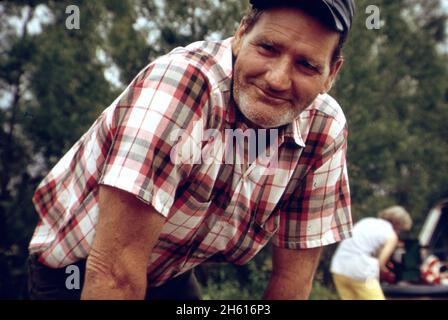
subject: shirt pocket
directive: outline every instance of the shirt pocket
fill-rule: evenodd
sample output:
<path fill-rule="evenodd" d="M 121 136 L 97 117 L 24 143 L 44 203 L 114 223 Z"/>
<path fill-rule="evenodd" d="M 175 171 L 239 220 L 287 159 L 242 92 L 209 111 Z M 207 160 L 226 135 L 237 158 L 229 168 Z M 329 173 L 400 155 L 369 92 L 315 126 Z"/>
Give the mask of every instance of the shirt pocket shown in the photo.
<path fill-rule="evenodd" d="M 155 280 L 169 270 L 170 275 L 176 275 L 183 271 L 185 265 L 196 245 L 199 232 L 204 229 L 204 225 L 207 223 L 206 219 L 212 212 L 211 205 L 211 201 L 203 202 L 194 197 L 190 191 L 187 189 L 177 196 L 176 200 L 171 208 L 166 222 L 163 227 L 156 245 L 153 252 L 156 257 L 157 268 L 152 269 L 152 276 Z"/>
<path fill-rule="evenodd" d="M 179 244 L 186 244 L 194 235 L 207 215 L 212 201 L 203 202 L 199 200 L 187 189 L 177 198 L 170 210 L 167 221 L 162 230 L 162 236 L 167 236 Z"/>
<path fill-rule="evenodd" d="M 279 224 L 279 216 L 272 212 L 266 213 L 267 212 L 254 211 L 247 227 L 240 228 L 245 231 L 238 234 L 229 244 L 225 251 L 225 256 L 227 261 L 240 265 L 244 264 L 251 260 L 270 240 L 277 231 Z"/>

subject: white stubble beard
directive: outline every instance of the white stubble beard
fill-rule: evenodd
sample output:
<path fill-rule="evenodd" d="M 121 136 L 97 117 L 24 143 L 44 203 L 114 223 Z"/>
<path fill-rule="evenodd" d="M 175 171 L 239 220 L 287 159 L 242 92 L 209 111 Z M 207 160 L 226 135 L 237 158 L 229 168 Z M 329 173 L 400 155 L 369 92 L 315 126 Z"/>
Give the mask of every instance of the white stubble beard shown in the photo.
<path fill-rule="evenodd" d="M 238 86 L 234 84 L 234 97 L 239 109 L 244 116 L 254 124 L 266 129 L 279 127 L 293 122 L 297 117 L 294 112 L 293 108 L 288 108 L 285 110 L 279 111 L 280 114 L 265 114 L 265 112 L 260 112 L 256 110 L 256 104 L 261 102 L 251 101 L 252 99 L 245 89 L 243 92 Z"/>

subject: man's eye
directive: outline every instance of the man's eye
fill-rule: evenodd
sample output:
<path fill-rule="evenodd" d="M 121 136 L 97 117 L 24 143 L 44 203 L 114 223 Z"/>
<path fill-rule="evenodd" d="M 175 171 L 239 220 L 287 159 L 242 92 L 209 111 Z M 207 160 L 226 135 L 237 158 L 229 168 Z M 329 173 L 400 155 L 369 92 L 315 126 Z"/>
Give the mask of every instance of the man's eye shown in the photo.
<path fill-rule="evenodd" d="M 318 70 L 318 68 L 307 61 L 298 61 L 298 65 L 301 66 L 302 66 L 309 70 L 317 72 Z"/>
<path fill-rule="evenodd" d="M 261 43 L 263 44 L 260 44 L 260 46 L 263 50 L 274 53 L 275 51 L 275 49 L 273 45 L 265 43 Z"/>

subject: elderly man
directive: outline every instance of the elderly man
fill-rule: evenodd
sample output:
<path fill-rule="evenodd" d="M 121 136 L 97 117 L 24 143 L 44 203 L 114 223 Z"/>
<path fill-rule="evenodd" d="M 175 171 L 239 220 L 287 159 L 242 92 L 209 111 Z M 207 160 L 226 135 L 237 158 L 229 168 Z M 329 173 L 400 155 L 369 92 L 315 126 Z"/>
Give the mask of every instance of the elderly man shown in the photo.
<path fill-rule="evenodd" d="M 354 11 L 354 2 L 350 0 L 253 1 L 250 11 L 242 20 L 234 37 L 218 42 L 202 41 L 175 50 L 151 63 L 141 71 L 117 100 L 103 112 L 92 126 L 56 165 L 36 190 L 33 200 L 40 219 L 30 244 L 30 292 L 32 298 L 135 299 L 198 299 L 192 269 L 206 260 L 244 264 L 256 255 L 269 241 L 273 241 L 273 269 L 264 299 L 302 299 L 308 297 L 322 246 L 342 240 L 351 234 L 350 200 L 346 164 L 347 131 L 345 118 L 338 104 L 328 93 L 342 65 L 341 49 L 350 28 Z M 77 265 L 83 274 L 82 290 L 67 290 L 65 268 L 69 265 Z M 202 155 L 209 152 L 218 141 L 226 152 L 215 152 L 205 161 L 189 161 L 183 150 L 189 143 Z M 228 132 L 256 132 L 235 147 Z M 177 139 L 180 131 L 184 141 Z"/>

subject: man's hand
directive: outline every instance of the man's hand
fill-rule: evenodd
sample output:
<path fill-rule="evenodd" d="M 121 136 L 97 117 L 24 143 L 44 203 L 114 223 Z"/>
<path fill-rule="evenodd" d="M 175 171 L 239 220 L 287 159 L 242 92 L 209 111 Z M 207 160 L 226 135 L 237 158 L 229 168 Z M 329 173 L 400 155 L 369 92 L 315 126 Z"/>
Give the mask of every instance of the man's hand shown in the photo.
<path fill-rule="evenodd" d="M 144 299 L 147 285 L 147 267 L 151 251 L 157 240 L 163 225 L 166 219 L 150 205 L 146 204 L 131 194 L 109 186 L 100 186 L 99 193 L 99 218 L 94 241 L 87 260 L 85 281 L 81 299 Z"/>
<path fill-rule="evenodd" d="M 281 300 L 308 299 L 312 286 L 314 275 L 316 269 L 320 258 L 321 248 L 293 250 L 278 248 L 273 246 L 273 271 L 267 288 L 263 297 L 263 299 Z"/>

